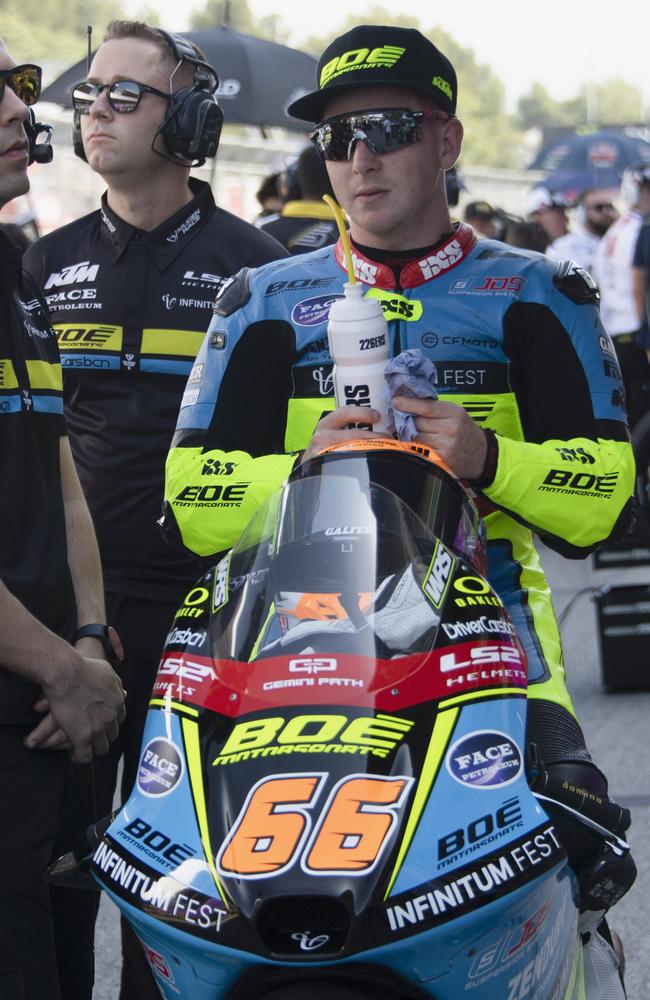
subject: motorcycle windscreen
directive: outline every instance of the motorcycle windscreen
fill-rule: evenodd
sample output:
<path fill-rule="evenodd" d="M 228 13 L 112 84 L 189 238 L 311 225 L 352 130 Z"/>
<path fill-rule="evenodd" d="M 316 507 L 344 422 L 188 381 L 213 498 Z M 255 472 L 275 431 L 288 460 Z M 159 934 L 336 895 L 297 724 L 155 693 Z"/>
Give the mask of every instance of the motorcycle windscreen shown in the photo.
<path fill-rule="evenodd" d="M 345 476 L 314 477 L 288 484 L 262 508 L 216 572 L 222 602 L 211 622 L 212 650 L 218 672 L 220 661 L 250 662 L 274 657 L 337 654 L 367 658 L 369 670 L 376 659 L 391 660 L 431 650 L 440 617 L 422 589 L 435 547 L 437 538 L 392 491 Z M 462 515 L 456 491 L 441 479 L 437 499 L 439 507 L 448 507 L 457 549 L 472 550 L 477 545 L 472 521 Z"/>
<path fill-rule="evenodd" d="M 327 475 L 290 482 L 266 504 L 215 571 L 210 631 L 215 694 L 223 693 L 199 723 L 207 824 L 220 884 L 240 913 L 255 921 L 262 901 L 260 936 L 272 938 L 278 925 L 290 927 L 282 940 L 290 942 L 307 920 L 298 900 L 310 900 L 310 920 L 316 909 L 347 931 L 322 930 L 333 940 L 347 940 L 355 919 L 388 879 L 436 714 L 427 699 L 409 713 L 375 709 L 372 696 L 362 704 L 353 695 L 392 687 L 399 674 L 403 678 L 432 651 L 441 615 L 423 589 L 439 540 L 392 491 L 348 476 Z M 455 534 L 474 531 L 469 518 L 463 518 L 457 490 L 441 479 L 436 501 L 450 508 L 440 519 Z M 323 895 L 332 894 L 344 909 L 331 915 Z M 340 677 L 359 687 L 348 689 L 334 684 Z M 471 551 L 476 538 L 457 539 Z"/>

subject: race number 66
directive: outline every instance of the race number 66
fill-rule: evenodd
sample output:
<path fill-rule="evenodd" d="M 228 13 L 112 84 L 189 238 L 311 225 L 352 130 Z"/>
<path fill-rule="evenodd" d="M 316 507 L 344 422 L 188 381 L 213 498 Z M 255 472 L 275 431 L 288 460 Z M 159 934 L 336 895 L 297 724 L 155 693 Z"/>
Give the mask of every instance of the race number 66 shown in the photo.
<path fill-rule="evenodd" d="M 323 807 L 315 814 L 314 810 L 328 775 L 300 773 L 266 777 L 257 782 L 250 791 L 238 816 L 217 855 L 216 866 L 220 876 L 252 879 L 279 875 L 300 860 L 302 870 L 313 875 L 364 875 L 374 868 L 392 840 L 414 779 L 406 776 L 389 776 L 349 775 L 340 780 L 331 791 Z"/>

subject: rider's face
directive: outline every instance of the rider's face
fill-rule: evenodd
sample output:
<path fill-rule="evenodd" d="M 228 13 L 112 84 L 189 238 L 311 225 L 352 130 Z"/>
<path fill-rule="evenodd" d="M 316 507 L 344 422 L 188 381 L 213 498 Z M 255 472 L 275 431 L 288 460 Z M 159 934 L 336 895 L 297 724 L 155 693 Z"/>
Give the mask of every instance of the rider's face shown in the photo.
<path fill-rule="evenodd" d="M 462 127 L 457 118 L 449 121 L 424 120 L 419 141 L 382 155 L 373 154 L 364 141 L 356 141 L 350 160 L 327 162 L 328 173 L 338 201 L 349 214 L 352 238 L 362 245 L 385 249 L 407 249 L 427 246 L 449 229 L 449 218 L 445 193 L 444 171 L 453 165 L 460 150 Z M 399 108 L 421 111 L 431 106 L 422 96 L 401 88 L 362 88 L 336 97 L 328 103 L 323 117 L 328 118 L 361 110 Z"/>

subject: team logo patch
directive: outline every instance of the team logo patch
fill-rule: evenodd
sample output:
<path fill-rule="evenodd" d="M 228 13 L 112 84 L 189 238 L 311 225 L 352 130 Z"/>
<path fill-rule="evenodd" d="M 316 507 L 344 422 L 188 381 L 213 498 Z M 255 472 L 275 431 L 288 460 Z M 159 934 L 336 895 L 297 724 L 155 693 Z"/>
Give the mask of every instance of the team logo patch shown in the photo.
<path fill-rule="evenodd" d="M 331 306 L 338 299 L 344 298 L 342 295 L 328 295 L 326 296 L 318 296 L 307 299 L 300 302 L 293 308 L 291 316 L 291 321 L 297 325 L 302 326 L 315 326 L 327 320 Z"/>
<path fill-rule="evenodd" d="M 149 741 L 142 754 L 138 771 L 137 782 L 139 789 L 147 796 L 161 796 L 170 793 L 177 785 L 182 775 L 183 763 L 181 755 L 175 744 L 166 738 L 159 737 Z"/>
<path fill-rule="evenodd" d="M 447 753 L 446 764 L 448 772 L 460 784 L 480 788 L 492 788 L 512 783 L 519 777 L 522 769 L 522 754 L 515 742 L 504 733 L 493 731 L 478 731 L 469 734 L 456 742 Z"/>

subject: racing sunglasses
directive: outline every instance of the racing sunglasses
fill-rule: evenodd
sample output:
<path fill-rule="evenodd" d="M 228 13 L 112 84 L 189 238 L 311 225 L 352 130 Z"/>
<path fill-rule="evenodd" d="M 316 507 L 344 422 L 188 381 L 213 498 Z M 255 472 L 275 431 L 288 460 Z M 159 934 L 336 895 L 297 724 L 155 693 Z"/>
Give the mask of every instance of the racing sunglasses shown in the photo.
<path fill-rule="evenodd" d="M 107 91 L 108 103 L 113 110 L 119 113 L 131 113 L 137 109 L 144 93 L 151 93 L 169 101 L 171 95 L 145 84 L 130 80 L 121 80 L 108 84 L 95 84 L 87 82 L 80 82 L 72 89 L 72 101 L 73 109 L 80 114 L 87 114 L 93 104 L 103 92 Z"/>
<path fill-rule="evenodd" d="M 10 69 L 0 70 L 0 102 L 4 97 L 6 84 L 27 107 L 35 104 L 41 94 L 41 67 L 33 64 L 21 64 Z"/>
<path fill-rule="evenodd" d="M 420 141 L 422 124 L 425 119 L 448 121 L 453 117 L 445 112 L 428 109 L 421 111 L 413 111 L 406 109 L 378 109 L 341 115 L 325 120 L 310 134 L 310 138 L 325 160 L 343 161 L 351 158 L 355 142 L 360 140 L 364 142 L 375 155 L 382 155 Z"/>

